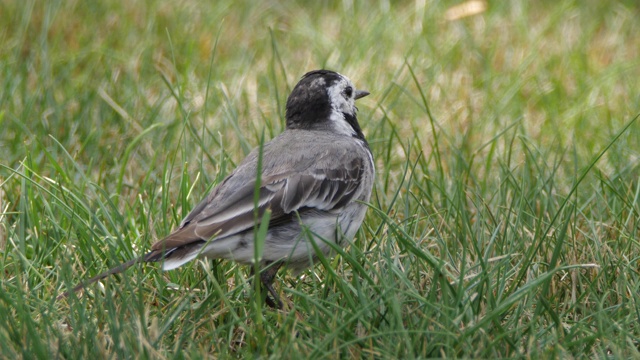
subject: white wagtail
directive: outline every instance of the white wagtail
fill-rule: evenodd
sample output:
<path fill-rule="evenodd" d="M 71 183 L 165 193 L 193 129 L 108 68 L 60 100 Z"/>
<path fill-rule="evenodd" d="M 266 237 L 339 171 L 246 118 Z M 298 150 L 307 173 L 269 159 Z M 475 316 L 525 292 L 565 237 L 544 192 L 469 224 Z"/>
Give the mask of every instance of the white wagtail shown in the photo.
<path fill-rule="evenodd" d="M 327 256 L 331 251 L 330 242 L 344 245 L 345 241 L 353 238 L 364 218 L 374 179 L 374 164 L 372 154 L 357 120 L 355 101 L 370 94 L 366 91 L 357 90 L 347 77 L 329 70 L 317 70 L 306 73 L 294 88 L 286 103 L 286 130 L 274 139 L 253 150 L 235 170 L 211 191 L 209 195 L 190 212 L 175 231 L 153 245 L 149 253 L 120 265 L 78 285 L 71 291 L 77 291 L 110 275 L 118 273 L 139 262 L 162 262 L 164 270 L 174 269 L 199 256 L 228 259 L 244 264 L 252 264 L 255 258 L 254 231 L 267 209 L 271 212 L 259 267 L 265 270 L 260 273 L 260 281 L 274 299 L 265 298 L 268 304 L 275 307 L 282 305 L 272 286 L 273 279 L 281 265 L 300 271 L 312 265 L 316 252 L 312 243 Z"/>

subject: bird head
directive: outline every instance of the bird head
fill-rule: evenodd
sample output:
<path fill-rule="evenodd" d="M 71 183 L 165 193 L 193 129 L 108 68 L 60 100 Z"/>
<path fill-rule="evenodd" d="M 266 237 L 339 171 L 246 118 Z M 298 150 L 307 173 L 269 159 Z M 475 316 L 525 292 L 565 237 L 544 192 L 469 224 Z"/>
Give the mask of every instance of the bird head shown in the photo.
<path fill-rule="evenodd" d="M 294 88 L 287 101 L 286 108 L 286 129 L 328 130 L 339 134 L 364 138 L 356 118 L 357 108 L 354 104 L 356 100 L 369 95 L 369 91 L 357 90 L 349 78 L 336 72 L 328 70 L 317 70 L 306 73 Z"/>

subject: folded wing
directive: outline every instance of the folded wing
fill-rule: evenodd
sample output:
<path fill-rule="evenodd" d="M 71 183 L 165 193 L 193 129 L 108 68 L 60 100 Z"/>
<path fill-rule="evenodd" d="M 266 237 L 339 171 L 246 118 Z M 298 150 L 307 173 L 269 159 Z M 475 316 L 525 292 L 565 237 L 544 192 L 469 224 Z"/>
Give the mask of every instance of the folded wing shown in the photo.
<path fill-rule="evenodd" d="M 302 215 L 307 211 L 332 212 L 351 201 L 356 192 L 362 179 L 364 168 L 361 158 L 356 157 L 347 163 L 342 161 L 324 162 L 328 166 L 310 166 L 305 170 L 299 169 L 271 174 L 263 172 L 261 184 L 256 190 L 255 174 L 249 178 L 246 171 L 234 172 L 212 191 L 210 195 L 193 209 L 177 230 L 152 246 L 152 251 L 144 257 L 145 261 L 165 261 L 164 269 L 175 268 L 195 258 L 201 247 L 208 241 L 213 241 L 251 230 L 257 225 L 267 209 L 271 209 L 270 227 L 289 221 L 297 214 Z"/>

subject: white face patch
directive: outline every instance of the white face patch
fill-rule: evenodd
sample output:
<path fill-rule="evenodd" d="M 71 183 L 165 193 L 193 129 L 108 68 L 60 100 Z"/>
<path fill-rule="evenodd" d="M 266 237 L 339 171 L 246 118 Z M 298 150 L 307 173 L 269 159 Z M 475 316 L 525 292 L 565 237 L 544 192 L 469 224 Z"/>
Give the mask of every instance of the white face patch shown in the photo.
<path fill-rule="evenodd" d="M 344 114 L 349 114 L 355 116 L 356 111 L 355 102 L 355 98 L 356 89 L 348 78 L 341 75 L 341 79 L 333 84 L 327 89 L 332 110 L 330 117 L 334 130 L 339 133 L 350 136 L 356 135 L 355 131 L 349 123 L 345 119 Z M 345 90 L 350 86 L 352 90 L 348 96 Z"/>

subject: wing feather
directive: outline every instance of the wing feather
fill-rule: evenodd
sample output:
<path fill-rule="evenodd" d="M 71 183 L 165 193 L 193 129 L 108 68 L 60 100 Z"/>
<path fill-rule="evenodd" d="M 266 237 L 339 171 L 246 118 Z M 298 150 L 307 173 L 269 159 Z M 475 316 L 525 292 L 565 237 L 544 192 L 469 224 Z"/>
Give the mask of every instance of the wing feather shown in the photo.
<path fill-rule="evenodd" d="M 270 227 L 290 221 L 293 216 L 311 211 L 330 212 L 345 205 L 353 199 L 361 182 L 365 168 L 362 157 L 356 156 L 346 157 L 347 151 L 343 151 L 337 154 L 329 150 L 307 161 L 296 161 L 294 168 L 283 166 L 265 166 L 262 175 L 262 183 L 258 190 L 257 218 L 255 212 L 255 173 L 257 159 L 251 153 L 244 162 L 187 215 L 178 229 L 152 246 L 152 251 L 157 252 L 151 261 L 156 261 L 166 258 L 166 262 L 181 264 L 192 259 L 194 251 L 198 249 L 207 241 L 213 241 L 250 230 L 257 225 L 267 209 L 271 209 Z M 351 159 L 345 163 L 344 157 Z"/>

